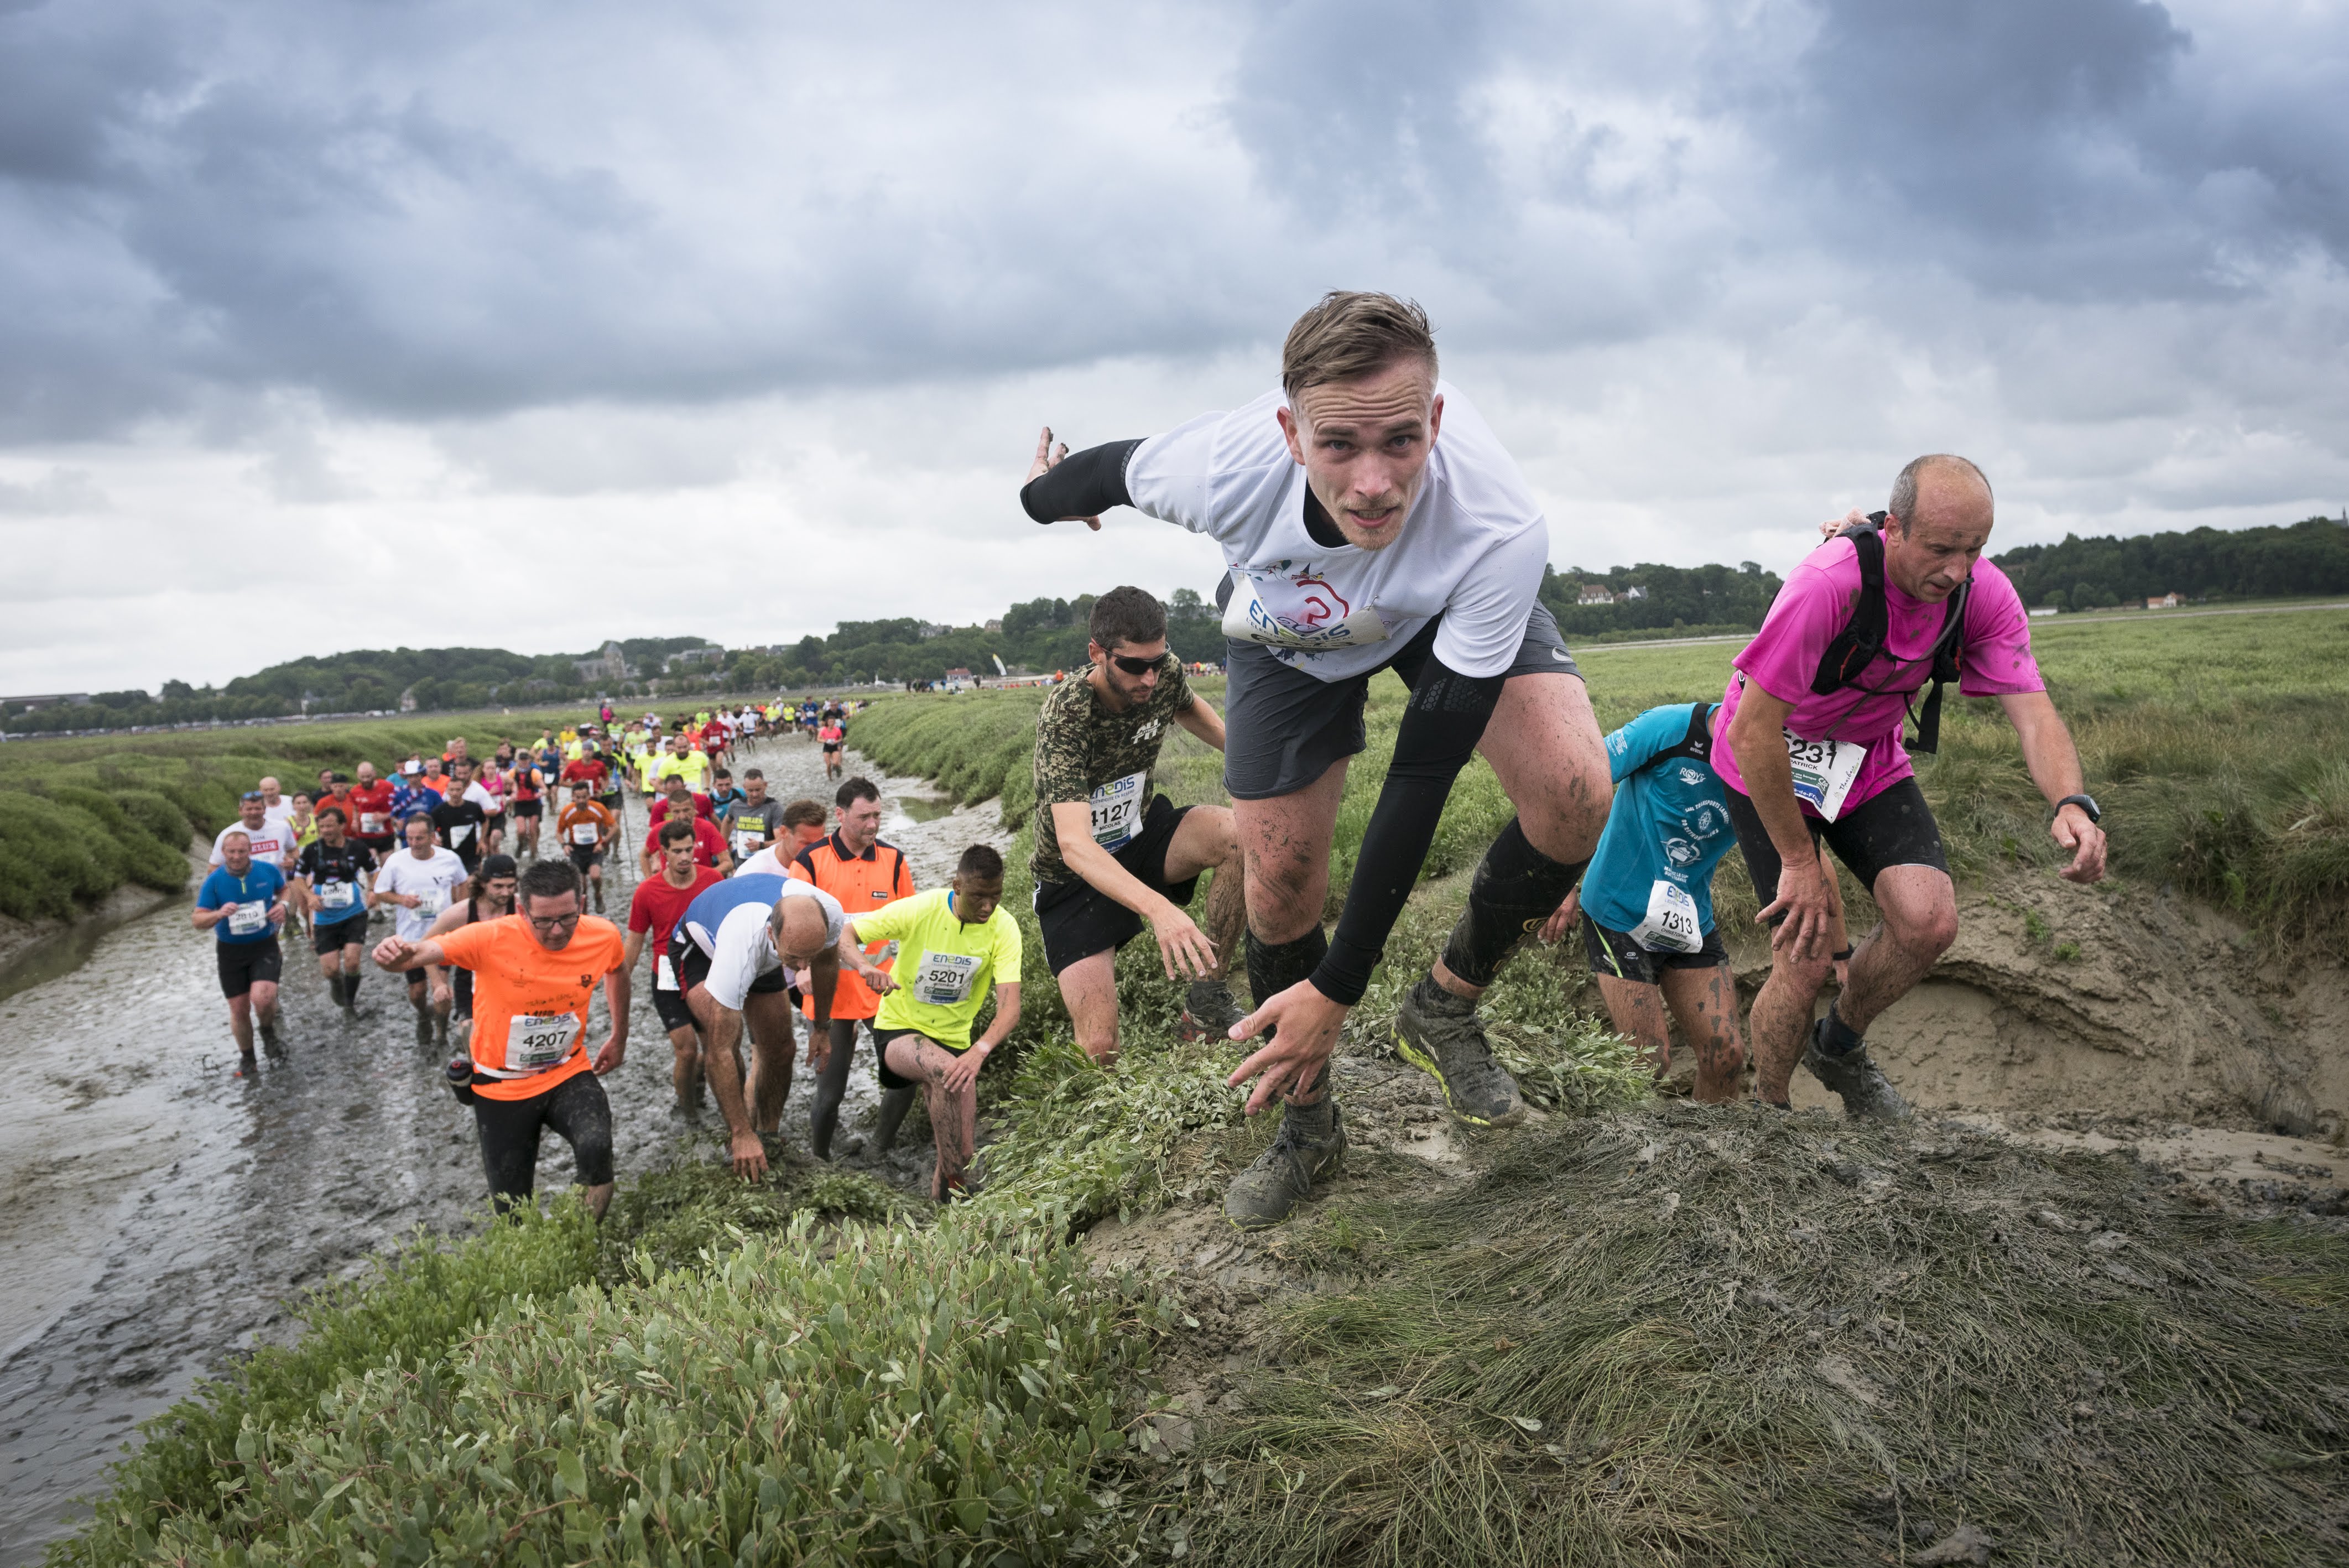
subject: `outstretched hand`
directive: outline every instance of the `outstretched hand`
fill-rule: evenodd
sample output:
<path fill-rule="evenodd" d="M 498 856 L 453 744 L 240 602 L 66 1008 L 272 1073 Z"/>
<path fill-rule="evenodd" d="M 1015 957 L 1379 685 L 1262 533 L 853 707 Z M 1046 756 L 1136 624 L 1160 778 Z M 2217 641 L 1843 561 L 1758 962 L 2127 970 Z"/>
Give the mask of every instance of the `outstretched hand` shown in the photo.
<path fill-rule="evenodd" d="M 1539 934 L 1539 939 L 1545 944 L 1555 945 L 1573 929 L 1579 913 L 1578 892 L 1578 888 L 1569 891 L 1556 911 L 1546 921 Z"/>
<path fill-rule="evenodd" d="M 1065 442 L 1055 444 L 1052 431 L 1048 425 L 1041 429 L 1034 459 L 1024 482 L 1031 483 L 1069 457 L 1069 449 Z M 1096 515 L 1080 518 L 1065 518 L 1058 521 L 1081 521 L 1092 531 L 1099 531 L 1102 526 L 1101 517 Z"/>
<path fill-rule="evenodd" d="M 1262 1075 L 1245 1109 L 1249 1115 L 1257 1114 L 1282 1092 L 1309 1088 L 1333 1052 L 1349 1007 L 1324 995 L 1309 979 L 1296 984 L 1268 999 L 1232 1027 L 1228 1037 L 1240 1042 L 1275 1028 L 1275 1037 L 1247 1058 L 1227 1079 L 1227 1087 L 1238 1088 L 1250 1078 Z"/>

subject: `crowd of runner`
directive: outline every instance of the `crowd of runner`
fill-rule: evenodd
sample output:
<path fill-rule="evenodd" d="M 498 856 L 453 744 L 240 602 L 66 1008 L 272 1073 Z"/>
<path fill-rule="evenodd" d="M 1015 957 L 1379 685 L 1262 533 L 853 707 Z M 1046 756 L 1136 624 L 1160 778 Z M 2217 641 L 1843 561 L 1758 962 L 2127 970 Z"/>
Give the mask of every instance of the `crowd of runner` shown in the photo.
<path fill-rule="evenodd" d="M 1392 1043 L 1468 1124 L 1506 1128 L 1526 1114 L 1479 1020 L 1480 999 L 1523 944 L 1578 935 L 1613 1023 L 1666 1072 L 1675 1021 L 1695 1058 L 1694 1097 L 1734 1099 L 1784 1110 L 1799 1065 L 1860 1117 L 1908 1114 L 1864 1042 L 1868 1026 L 1920 980 L 1956 937 L 1955 886 L 1909 754 L 1936 748 L 1943 687 L 1997 699 L 2013 727 L 2073 882 L 2102 878 L 2106 844 L 2071 736 L 2044 689 L 2016 592 L 1983 554 L 1994 516 L 1990 482 L 1967 459 L 1930 454 L 1900 469 L 1883 511 L 1833 521 L 1728 669 L 1723 689 L 1653 708 L 1602 736 L 1576 665 L 1537 595 L 1549 547 L 1543 514 L 1499 438 L 1448 382 L 1419 307 L 1377 294 L 1328 295 L 1288 335 L 1280 387 L 1241 409 L 1072 454 L 1044 430 L 1020 500 L 1036 521 L 1085 521 L 1123 505 L 1216 540 L 1225 555 L 1226 711 L 1194 692 L 1154 597 L 1119 586 L 1092 603 L 1086 664 L 1046 696 L 1034 745 L 1033 905 L 1044 957 L 1085 1053 L 1107 1070 L 1121 1049 L 1116 953 L 1147 928 L 1166 976 L 1185 981 L 1176 1030 L 1255 1043 L 1229 1083 L 1284 1109 L 1277 1136 L 1226 1190 L 1226 1213 L 1244 1230 L 1279 1222 L 1341 1163 L 1347 1140 L 1328 1064 L 1419 875 L 1454 778 L 1481 754 L 1516 810 L 1478 865 L 1456 927 L 1392 1020 Z M 450 1082 L 474 1107 L 493 1195 L 526 1197 L 543 1127 L 568 1138 L 597 1212 L 611 1192 L 610 1111 L 595 1079 L 624 1058 L 632 974 L 646 964 L 681 1100 L 709 1089 L 741 1176 L 764 1174 L 805 1026 L 812 1152 L 830 1160 L 861 1021 L 884 1088 L 874 1140 L 885 1149 L 919 1090 L 936 1143 L 934 1198 L 970 1190 L 977 1074 L 1018 1023 L 1023 943 L 994 849 L 972 845 L 947 887 L 918 890 L 903 854 L 879 838 L 879 789 L 845 773 L 848 708 L 812 701 L 616 725 L 613 714 L 477 761 L 458 739 L 440 756 L 322 776 L 307 799 L 264 779 L 218 842 L 194 918 L 215 932 L 239 1048 L 274 1040 L 277 929 L 302 919 L 339 1004 L 352 1006 L 369 910 L 391 913 L 373 962 L 407 978 L 420 1042 L 471 1021 Z M 1373 675 L 1386 669 L 1411 691 L 1333 930 L 1324 931 L 1339 810 Z M 1772 970 L 1744 1020 L 1709 894 L 1715 867 L 1736 848 L 1771 928 Z M 737 752 L 787 732 L 820 745 L 833 802 L 777 802 Z M 1175 806 L 1155 785 L 1164 740 L 1177 727 L 1223 753 L 1228 806 Z M 597 916 L 613 858 L 636 861 L 626 934 Z M 1878 921 L 1852 942 L 1830 856 L 1870 892 Z M 591 1053 L 584 1037 L 595 985 L 605 988 L 612 1032 Z M 646 841 L 625 843 L 622 790 L 649 799 Z M 536 854 L 550 798 L 561 855 Z"/>

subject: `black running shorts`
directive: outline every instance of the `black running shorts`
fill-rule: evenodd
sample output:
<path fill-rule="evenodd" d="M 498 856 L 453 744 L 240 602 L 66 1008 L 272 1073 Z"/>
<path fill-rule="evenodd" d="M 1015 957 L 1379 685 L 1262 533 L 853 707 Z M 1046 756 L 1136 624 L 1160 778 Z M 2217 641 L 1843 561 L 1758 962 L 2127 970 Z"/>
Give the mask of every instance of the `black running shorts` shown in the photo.
<path fill-rule="evenodd" d="M 511 810 L 517 819 L 538 819 L 543 813 L 543 800 L 534 799 L 517 799 L 512 803 Z"/>
<path fill-rule="evenodd" d="M 697 1022 L 690 1010 L 682 989 L 662 989 L 656 984 L 651 994 L 654 1008 L 665 1029 L 669 1031 L 695 1026 Z"/>
<path fill-rule="evenodd" d="M 1227 639 L 1226 786 L 1234 799 L 1263 799 L 1292 794 L 1316 782 L 1332 765 L 1366 748 L 1364 708 L 1372 671 L 1327 682 L 1286 665 L 1261 645 Z M 1537 603 L 1528 614 L 1524 641 L 1505 676 L 1579 674 L 1549 609 Z M 1410 686 L 1431 655 L 1441 616 L 1432 620 L 1380 668 L 1392 668 Z"/>
<path fill-rule="evenodd" d="M 672 965 L 679 983 L 680 995 L 705 983 L 711 967 L 711 958 L 685 932 L 681 923 L 673 934 L 669 949 Z M 759 975 L 748 987 L 750 995 L 796 993 L 789 980 L 789 970 L 781 965 Z"/>
<path fill-rule="evenodd" d="M 574 845 L 568 847 L 567 853 L 571 861 L 584 877 L 591 868 L 602 864 L 605 857 L 605 851 L 587 846 Z"/>
<path fill-rule="evenodd" d="M 501 1210 L 533 1196 L 542 1130 L 551 1129 L 572 1145 L 578 1184 L 598 1187 L 614 1181 L 614 1145 L 610 1106 L 601 1080 L 591 1071 L 580 1071 L 543 1094 L 522 1099 L 493 1099 L 477 1093 L 472 1103 L 485 1172 L 493 1200 Z M 474 1086 L 497 1082 L 476 1073 Z"/>
<path fill-rule="evenodd" d="M 887 1062 L 887 1047 L 891 1041 L 903 1037 L 925 1040 L 957 1057 L 963 1052 L 922 1035 L 919 1030 L 902 1028 L 873 1032 L 879 1064 L 877 1075 L 880 1085 L 885 1090 L 909 1089 L 920 1087 L 919 1080 L 906 1078 L 894 1070 Z"/>
<path fill-rule="evenodd" d="M 1055 976 L 1073 964 L 1094 954 L 1118 949 L 1144 929 L 1144 918 L 1079 879 L 1073 882 L 1040 881 L 1035 884 L 1032 906 L 1041 930 L 1049 968 Z M 1114 854 L 1119 864 L 1145 885 L 1186 907 L 1196 892 L 1197 874 L 1177 884 L 1165 881 L 1166 853 L 1178 826 L 1192 807 L 1174 808 L 1164 793 L 1154 796 L 1136 836 Z"/>
<path fill-rule="evenodd" d="M 1726 965 L 1730 962 L 1717 927 L 1707 932 L 1701 949 L 1693 953 L 1644 946 L 1629 934 L 1601 927 L 1583 910 L 1579 918 L 1591 973 L 1647 985 L 1658 985 L 1661 970 L 1705 969 Z"/>
<path fill-rule="evenodd" d="M 367 919 L 364 912 L 333 923 L 315 922 L 311 933 L 314 953 L 322 955 L 337 953 L 346 945 L 365 944 L 367 931 Z"/>
<path fill-rule="evenodd" d="M 1844 812 L 1833 824 L 1805 814 L 1814 844 L 1824 841 L 1838 860 L 1872 893 L 1878 872 L 1893 865 L 1926 865 L 1948 874 L 1949 867 L 1937 823 L 1913 775 Z M 1781 865 L 1779 855 L 1749 797 L 1723 784 L 1726 803 L 1753 884 L 1764 906 L 1775 901 Z"/>
<path fill-rule="evenodd" d="M 282 949 L 274 933 L 264 941 L 236 943 L 215 941 L 218 970 L 223 995 L 231 999 L 247 995 L 254 983 L 278 984 L 282 970 Z"/>

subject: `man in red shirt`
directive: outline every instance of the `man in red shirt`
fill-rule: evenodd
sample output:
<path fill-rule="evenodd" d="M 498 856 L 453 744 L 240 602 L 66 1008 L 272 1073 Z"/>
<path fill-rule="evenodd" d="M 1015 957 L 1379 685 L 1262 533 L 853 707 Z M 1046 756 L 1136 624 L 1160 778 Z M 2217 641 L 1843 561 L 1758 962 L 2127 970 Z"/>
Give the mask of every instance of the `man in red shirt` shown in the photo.
<path fill-rule="evenodd" d="M 719 872 L 698 861 L 696 826 L 707 826 L 682 815 L 651 831 L 652 845 L 659 859 L 660 873 L 639 882 L 634 892 L 628 915 L 626 962 L 631 968 L 649 938 L 654 967 L 652 1000 L 675 1051 L 672 1082 L 680 1107 L 696 1102 L 704 1078 L 700 1034 L 668 954 L 674 924 L 698 893 L 723 880 Z"/>
<path fill-rule="evenodd" d="M 671 775 L 663 781 L 664 794 L 649 807 L 646 842 L 639 853 L 640 876 L 650 878 L 657 863 L 658 830 L 671 819 L 692 821 L 697 858 L 705 865 L 715 867 L 723 874 L 731 874 L 734 862 L 723 836 L 710 820 L 708 798 L 692 794 L 680 775 Z"/>
<path fill-rule="evenodd" d="M 561 773 L 561 781 L 566 785 L 583 779 L 588 782 L 591 795 L 600 799 L 608 790 L 609 767 L 594 742 L 586 742 L 581 757 L 565 763 Z"/>
<path fill-rule="evenodd" d="M 379 860 L 392 851 L 396 826 L 391 818 L 394 787 L 378 775 L 372 762 L 361 761 L 357 768 L 357 782 L 347 791 L 346 807 L 352 839 L 375 853 Z"/>

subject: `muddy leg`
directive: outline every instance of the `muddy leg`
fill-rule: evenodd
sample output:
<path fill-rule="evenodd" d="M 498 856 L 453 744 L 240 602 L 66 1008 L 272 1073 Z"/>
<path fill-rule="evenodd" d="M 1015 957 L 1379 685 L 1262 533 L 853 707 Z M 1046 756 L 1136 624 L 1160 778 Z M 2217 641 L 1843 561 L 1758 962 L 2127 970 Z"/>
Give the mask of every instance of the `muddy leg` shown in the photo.
<path fill-rule="evenodd" d="M 1734 979 L 1729 965 L 1723 963 L 1702 969 L 1666 969 L 1661 975 L 1662 992 L 1697 1057 L 1699 1070 L 1693 1098 L 1704 1103 L 1724 1103 L 1734 1096 L 1744 1060 Z"/>

